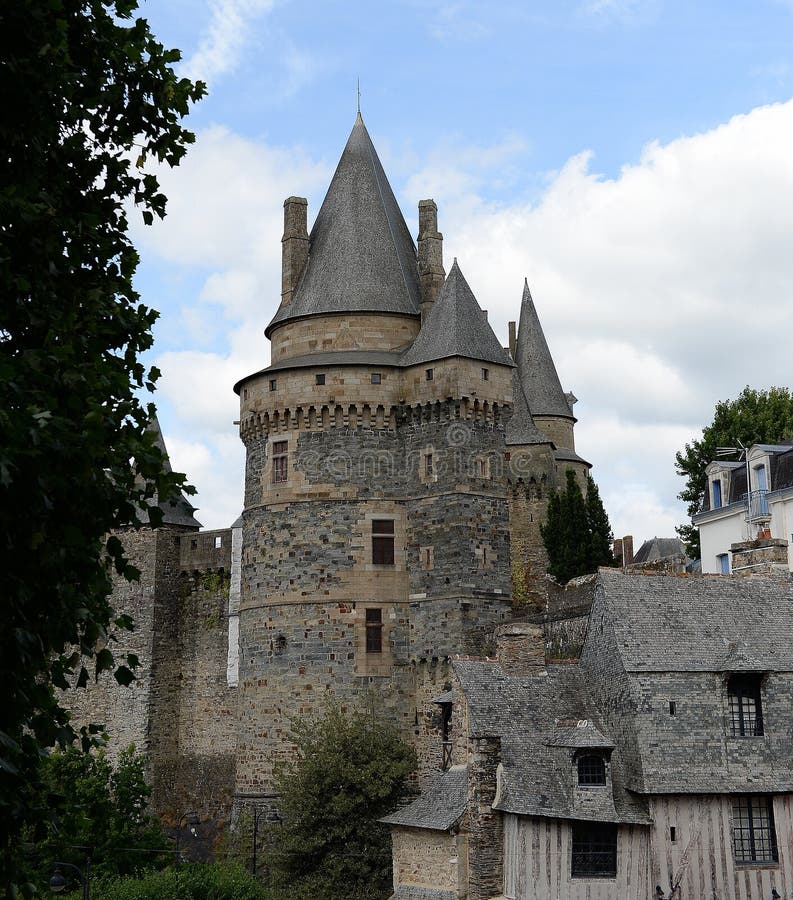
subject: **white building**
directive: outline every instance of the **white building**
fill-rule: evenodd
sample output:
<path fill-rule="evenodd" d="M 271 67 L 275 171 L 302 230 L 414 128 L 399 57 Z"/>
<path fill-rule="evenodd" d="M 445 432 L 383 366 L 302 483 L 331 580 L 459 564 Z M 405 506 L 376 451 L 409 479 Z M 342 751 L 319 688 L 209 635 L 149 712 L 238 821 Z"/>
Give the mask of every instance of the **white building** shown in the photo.
<path fill-rule="evenodd" d="M 755 444 L 748 449 L 744 462 L 713 461 L 706 469 L 708 484 L 702 511 L 692 518 L 700 533 L 702 572 L 714 574 L 735 572 L 745 563 L 743 559 L 734 560 L 733 545 L 757 541 L 786 542 L 788 568 L 793 570 L 793 440 L 777 444 Z"/>

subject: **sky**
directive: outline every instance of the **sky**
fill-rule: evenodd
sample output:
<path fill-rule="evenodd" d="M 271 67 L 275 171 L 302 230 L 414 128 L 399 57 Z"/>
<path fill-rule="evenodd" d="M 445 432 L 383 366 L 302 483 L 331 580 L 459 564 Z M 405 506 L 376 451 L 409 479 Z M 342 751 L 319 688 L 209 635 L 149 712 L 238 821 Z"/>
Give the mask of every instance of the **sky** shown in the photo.
<path fill-rule="evenodd" d="M 197 488 L 198 519 L 208 528 L 227 527 L 242 512 L 244 452 L 234 421 L 240 417 L 234 381 L 269 364 L 269 344 L 262 332 L 279 304 L 283 201 L 289 194 L 308 197 L 311 226 L 354 122 L 359 78 L 362 114 L 414 238 L 419 200 L 431 196 L 438 204 L 447 272 L 454 256 L 503 344 L 509 319 L 517 319 L 526 276 L 563 386 L 577 396 L 576 449 L 590 462 L 616 536 L 669 537 L 686 518 L 673 456 L 711 420 L 716 402 L 735 398 L 745 387 L 792 386 L 790 341 L 793 325 L 793 0 L 562 0 L 510 2 L 387 0 L 141 0 L 141 11 L 162 43 L 182 50 L 181 74 L 206 81 L 208 92 L 186 121 L 197 137 L 181 167 L 157 173 L 169 202 L 166 220 L 147 228 L 133 215 L 133 239 L 142 256 L 136 284 L 144 302 L 161 312 L 149 361 L 163 371 L 155 399 L 171 461 Z"/>

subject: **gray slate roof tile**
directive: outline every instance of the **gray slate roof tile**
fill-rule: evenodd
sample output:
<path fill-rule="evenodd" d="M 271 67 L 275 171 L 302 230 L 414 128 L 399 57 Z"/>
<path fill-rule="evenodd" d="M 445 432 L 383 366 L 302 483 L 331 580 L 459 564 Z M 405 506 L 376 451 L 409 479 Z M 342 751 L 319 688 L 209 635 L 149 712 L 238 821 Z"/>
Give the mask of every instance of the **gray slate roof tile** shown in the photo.
<path fill-rule="evenodd" d="M 409 805 L 379 820 L 387 824 L 447 831 L 462 817 L 466 807 L 468 776 L 467 768 L 463 766 L 454 766 L 436 779 L 428 789 Z"/>
<path fill-rule="evenodd" d="M 462 273 L 456 259 L 438 296 L 433 304 L 414 343 L 405 352 L 402 358 L 402 366 L 417 365 L 450 357 L 459 356 L 511 367 L 515 365 L 507 352 L 500 344 Z"/>
<path fill-rule="evenodd" d="M 523 445 L 550 444 L 550 440 L 537 428 L 530 411 L 517 369 L 514 369 L 512 382 L 513 388 L 513 413 L 506 427 L 505 434 L 505 443 L 510 446 Z"/>
<path fill-rule="evenodd" d="M 626 671 L 688 672 L 755 671 L 793 671 L 793 581 L 774 577 L 684 576 L 626 575 L 613 570 L 601 569 L 599 574 L 609 618 L 613 624 L 619 651 Z"/>
<path fill-rule="evenodd" d="M 516 357 L 519 372 L 531 413 L 535 416 L 557 416 L 573 418 L 572 410 L 563 390 L 541 326 L 527 282 L 524 287 L 517 338 Z"/>
<path fill-rule="evenodd" d="M 365 125 L 359 113 L 311 232 L 308 262 L 291 303 L 279 309 L 265 331 L 268 338 L 274 326 L 288 320 L 319 314 L 367 312 L 419 315 L 419 294 L 416 249 Z"/>
<path fill-rule="evenodd" d="M 455 660 L 453 664 L 468 703 L 470 736 L 500 736 L 504 774 L 503 789 L 497 808 L 515 814 L 600 821 L 645 823 L 649 821 L 644 803 L 625 789 L 624 766 L 618 748 L 611 753 L 613 791 L 597 789 L 586 792 L 584 802 L 577 799 L 577 781 L 573 769 L 573 751 L 570 721 L 587 721 L 581 732 L 582 747 L 599 747 L 606 750 L 613 746 L 604 720 L 588 692 L 586 678 L 577 665 L 546 666 L 547 675 L 505 675 L 499 664 L 489 661 Z"/>

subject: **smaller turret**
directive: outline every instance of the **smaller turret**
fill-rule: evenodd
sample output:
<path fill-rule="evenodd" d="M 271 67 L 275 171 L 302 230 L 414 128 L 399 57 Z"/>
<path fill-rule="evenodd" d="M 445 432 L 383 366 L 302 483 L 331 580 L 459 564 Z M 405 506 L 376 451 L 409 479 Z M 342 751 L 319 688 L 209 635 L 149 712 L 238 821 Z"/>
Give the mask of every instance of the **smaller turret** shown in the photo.
<path fill-rule="evenodd" d="M 419 202 L 418 267 L 420 294 L 421 320 L 425 320 L 444 283 L 445 275 L 442 256 L 442 246 L 443 236 L 437 229 L 437 206 L 434 200 L 427 199 Z"/>

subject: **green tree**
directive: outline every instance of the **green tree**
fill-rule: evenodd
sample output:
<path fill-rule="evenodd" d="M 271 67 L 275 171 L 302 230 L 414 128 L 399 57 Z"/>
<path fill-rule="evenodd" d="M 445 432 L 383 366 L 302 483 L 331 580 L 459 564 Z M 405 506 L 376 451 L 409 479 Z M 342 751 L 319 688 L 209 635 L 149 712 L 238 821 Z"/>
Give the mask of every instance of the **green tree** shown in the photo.
<path fill-rule="evenodd" d="M 793 395 L 788 388 L 771 387 L 767 390 L 759 390 L 746 386 L 737 399 L 717 402 L 712 422 L 702 429 L 702 437 L 686 444 L 683 450 L 676 452 L 675 465 L 678 474 L 686 479 L 685 487 L 678 496 L 688 504 L 687 511 L 691 517 L 701 510 L 707 486 L 706 467 L 716 456 L 717 447 L 737 447 L 741 444 L 748 447 L 755 443 L 773 443 L 793 436 Z M 695 559 L 700 557 L 699 530 L 689 523 L 679 526 L 677 530 L 686 547 L 688 555 Z"/>
<path fill-rule="evenodd" d="M 274 845 L 266 858 L 275 887 L 290 888 L 289 896 L 306 897 L 382 898 L 391 884 L 391 854 L 388 828 L 376 820 L 394 810 L 407 792 L 407 777 L 417 764 L 415 752 L 399 738 L 394 730 L 371 711 L 358 709 L 346 713 L 340 705 L 329 701 L 321 717 L 301 720 L 294 724 L 295 754 L 280 771 L 277 778 L 283 823 L 272 830 Z"/>
<path fill-rule="evenodd" d="M 559 582 L 564 583 L 575 577 L 595 572 L 599 566 L 614 566 L 611 528 L 596 485 L 591 476 L 587 475 L 587 496 L 585 500 L 573 470 L 568 469 L 566 473 L 566 484 L 563 491 L 551 495 L 548 505 L 546 524 L 541 526 L 541 533 L 549 558 L 549 571 Z"/>
<path fill-rule="evenodd" d="M 90 848 L 92 872 L 94 876 L 113 875 L 139 875 L 146 870 L 159 867 L 169 860 L 169 844 L 157 820 L 148 813 L 147 807 L 151 789 L 144 778 L 144 760 L 131 746 L 122 752 L 117 766 L 113 767 L 103 751 L 86 753 L 75 747 L 49 754 L 42 767 L 43 789 L 49 803 L 57 797 L 59 810 L 57 820 L 50 822 L 45 839 L 37 844 L 39 886 L 45 889 L 51 875 L 51 862 L 57 860 L 82 866 L 85 853 L 74 848 Z"/>
<path fill-rule="evenodd" d="M 89 679 L 80 658 L 93 656 L 95 670 L 115 669 L 119 682 L 128 682 L 137 659 L 113 660 L 112 631 L 131 623 L 115 614 L 109 601 L 112 568 L 128 578 L 137 576 L 112 530 L 137 524 L 139 510 L 157 498 L 168 499 L 184 479 L 164 472 L 163 458 L 146 428 L 154 409 L 140 401 L 138 392 L 152 390 L 158 373 L 140 363 L 139 356 L 151 346 L 155 312 L 142 305 L 131 283 L 138 257 L 128 238 L 127 211 L 136 206 L 147 223 L 164 214 L 166 202 L 155 176 L 145 171 L 147 161 L 177 165 L 194 137 L 179 122 L 205 88 L 173 73 L 180 54 L 157 43 L 144 19 L 133 19 L 136 0 L 14 0 L 0 6 L 0 158 L 0 510 L 0 583 L 4 620 L 0 636 L 0 678 L 4 691 L 0 712 L 0 888 L 14 876 L 14 843 L 25 823 L 43 823 L 45 811 L 37 806 L 37 771 L 43 747 L 66 745 L 76 737 L 52 689 Z"/>

